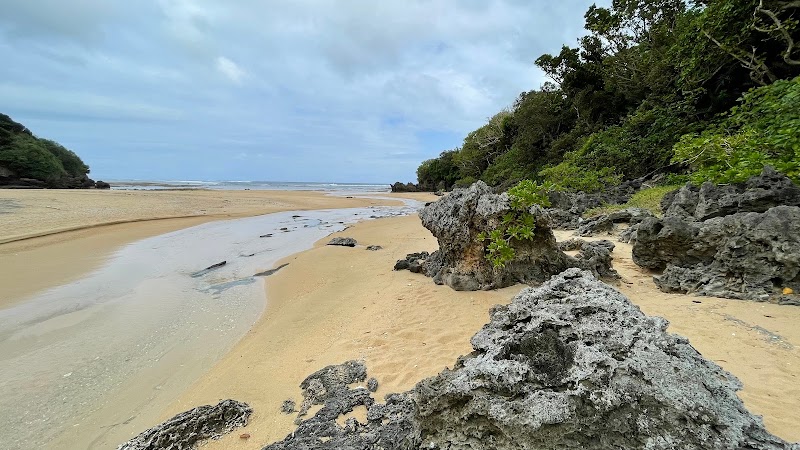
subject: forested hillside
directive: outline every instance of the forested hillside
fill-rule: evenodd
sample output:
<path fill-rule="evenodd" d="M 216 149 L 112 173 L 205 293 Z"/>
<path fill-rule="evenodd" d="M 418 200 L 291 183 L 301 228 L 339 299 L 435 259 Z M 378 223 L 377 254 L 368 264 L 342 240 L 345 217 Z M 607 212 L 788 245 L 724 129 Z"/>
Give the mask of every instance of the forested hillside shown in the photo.
<path fill-rule="evenodd" d="M 522 179 L 531 179 L 563 189 L 594 191 L 607 185 L 656 173 L 672 174 L 675 179 L 738 181 L 759 173 L 764 164 L 771 164 L 798 182 L 800 175 L 800 2 L 779 0 L 614 0 L 610 9 L 593 6 L 585 13 L 587 35 L 574 47 L 565 45 L 558 54 L 542 54 L 535 62 L 552 80 L 536 90 L 521 93 L 512 106 L 491 117 L 486 124 L 466 136 L 461 147 L 422 163 L 416 172 L 421 188 L 432 190 L 467 185 L 479 179 L 491 185 L 508 186 Z"/>
<path fill-rule="evenodd" d="M 95 183 L 87 177 L 90 168 L 72 151 L 53 141 L 36 137 L 23 125 L 14 121 L 8 115 L 0 114 L 0 185 L 11 185 L 27 187 L 44 187 L 67 188 L 94 187 Z"/>

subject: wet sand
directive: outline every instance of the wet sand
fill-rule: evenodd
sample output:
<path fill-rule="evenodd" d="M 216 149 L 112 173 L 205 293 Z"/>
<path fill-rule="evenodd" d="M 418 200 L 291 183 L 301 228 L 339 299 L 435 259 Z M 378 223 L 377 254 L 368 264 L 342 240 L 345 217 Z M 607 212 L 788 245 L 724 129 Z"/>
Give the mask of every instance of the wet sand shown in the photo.
<path fill-rule="evenodd" d="M 329 364 L 336 364 L 352 359 L 365 360 L 369 373 L 381 382 L 376 398 L 382 399 L 385 394 L 409 389 L 419 380 L 452 365 L 457 357 L 472 351 L 468 340 L 488 319 L 488 310 L 493 304 L 507 303 L 522 287 L 518 286 L 491 292 L 456 292 L 447 287 L 437 286 L 423 275 L 391 271 L 394 262 L 412 251 L 435 250 L 436 242 L 415 216 L 360 223 L 340 235 L 354 237 L 363 245 L 383 245 L 382 251 L 327 247 L 318 242 L 315 248 L 284 260 L 292 264 L 267 280 L 267 309 L 257 325 L 212 369 L 161 415 L 163 419 L 200 404 L 213 404 L 226 397 L 248 402 L 255 411 L 247 428 L 202 446 L 206 449 L 260 449 L 263 445 L 282 439 L 294 429 L 292 416 L 279 412 L 282 401 L 291 398 L 300 403 L 299 383 L 309 374 Z M 630 259 L 630 247 L 620 243 L 615 251 L 615 265 L 624 278 L 618 287 L 648 314 L 664 316 L 671 322 L 670 331 L 689 337 L 694 348 L 741 379 L 745 387 L 740 396 L 751 411 L 764 417 L 767 429 L 788 441 L 800 441 L 797 412 L 800 406 L 800 308 L 796 307 L 660 293 L 652 282 L 651 275 L 635 266 Z M 241 431 L 252 435 L 247 441 L 239 438 Z M 559 233 L 559 240 L 568 237 L 570 233 Z"/>
<path fill-rule="evenodd" d="M 111 448 L 133 430 L 145 429 L 154 416 L 220 357 L 259 317 L 264 305 L 263 285 L 252 274 L 272 266 L 276 259 L 305 248 L 346 221 L 381 213 L 376 205 L 359 211 L 359 217 L 343 217 L 327 224 L 311 216 L 335 218 L 342 207 L 404 203 L 393 199 L 353 199 L 311 192 L 246 192 L 244 203 L 214 215 L 180 218 L 147 217 L 147 213 L 157 213 L 160 203 L 174 201 L 189 209 L 197 202 L 236 202 L 243 194 L 230 191 L 208 192 L 141 192 L 126 193 L 123 203 L 105 203 L 106 219 L 123 223 L 106 224 L 88 221 L 77 226 L 45 211 L 37 203 L 53 198 L 70 206 L 63 209 L 93 214 L 87 210 L 103 192 L 47 191 L 28 195 L 26 190 L 15 208 L 4 208 L 0 217 L 2 236 L 9 236 L 12 223 L 36 223 L 36 234 L 0 245 L 0 358 L 0 389 L 3 393 L 4 430 L 0 434 L 0 448 L 25 448 L 25 442 L 48 448 Z M 225 299 L 219 295 L 229 287 L 222 270 L 208 277 L 211 296 L 199 297 L 194 293 L 203 287 L 186 285 L 181 274 L 217 255 L 192 260 L 192 252 L 205 251 L 226 238 L 235 239 L 220 252 L 236 251 L 236 244 L 249 247 L 234 255 L 257 265 L 236 271 L 229 280 L 237 292 L 242 284 L 259 287 L 253 301 L 244 300 L 240 293 Z M 202 243 L 187 244 L 180 239 L 195 239 L 200 231 L 174 231 L 232 217 L 260 214 L 290 207 L 315 211 L 291 213 L 284 220 L 292 230 L 271 240 L 265 249 L 271 259 L 245 258 L 244 251 L 262 244 L 257 233 L 267 228 L 275 234 L 286 225 L 268 225 L 271 215 L 242 219 L 261 224 L 240 237 L 232 236 L 234 222 L 218 222 L 219 237 L 202 237 Z M 179 245 L 168 254 L 186 253 L 187 268 L 158 259 L 145 262 L 159 247 Z M 145 283 L 133 284 L 139 274 L 151 270 L 164 272 L 145 276 Z M 67 420 L 70 431 L 54 438 Z M 134 369 L 138 371 L 135 380 L 124 381 Z M 17 425 L 29 423 L 25 432 Z M 314 208 L 327 208 L 333 215 Z M 307 231 L 317 233 L 303 239 Z M 169 267 L 156 268 L 166 262 Z"/>
<path fill-rule="evenodd" d="M 127 243 L 215 220 L 252 216 L 280 211 L 359 207 L 377 205 L 401 205 L 402 201 L 338 197 L 319 192 L 302 191 L 130 191 L 62 190 L 0 190 L 0 309 L 10 306 L 39 291 L 64 284 L 98 268 L 114 250 Z M 424 194 L 380 194 L 387 197 L 424 198 Z"/>

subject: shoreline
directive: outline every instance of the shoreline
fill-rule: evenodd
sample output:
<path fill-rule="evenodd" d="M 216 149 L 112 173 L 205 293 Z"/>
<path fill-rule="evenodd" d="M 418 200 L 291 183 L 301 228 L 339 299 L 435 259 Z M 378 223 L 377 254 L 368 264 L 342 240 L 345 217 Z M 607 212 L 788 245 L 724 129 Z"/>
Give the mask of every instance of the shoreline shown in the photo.
<path fill-rule="evenodd" d="M 403 198 L 427 198 L 421 195 L 402 195 L 381 193 L 381 197 L 393 197 L 399 200 L 383 200 L 371 198 L 346 198 L 319 191 L 226 191 L 196 190 L 187 196 L 184 192 L 158 191 L 96 191 L 42 190 L 23 197 L 9 196 L 10 191 L 0 192 L 0 201 L 11 201 L 14 206 L 4 214 L 0 213 L 0 273 L 0 310 L 22 302 L 31 295 L 75 280 L 101 266 L 115 251 L 135 241 L 209 222 L 255 216 L 290 210 L 332 209 L 381 205 L 401 205 Z M 88 216 L 96 210 L 98 201 L 108 217 L 115 218 L 104 222 L 88 223 L 80 214 L 83 210 Z M 154 217 L 146 216 L 153 211 L 165 210 L 156 203 L 164 202 L 169 207 L 189 214 Z M 24 229 L 33 223 L 41 231 L 13 236 L 6 235 L 11 229 Z M 50 209 L 54 206 L 78 213 L 69 218 Z M 210 214 L 200 212 L 218 207 L 221 211 Z M 67 227 L 61 225 L 66 219 L 74 223 Z M 31 271 L 30 266 L 40 270 Z"/>
<path fill-rule="evenodd" d="M 436 249 L 436 240 L 422 227 L 417 216 L 361 222 L 345 232 L 332 235 L 355 237 L 362 245 L 383 245 L 384 250 L 369 252 L 361 248 L 331 248 L 318 241 L 313 248 L 280 262 L 291 264 L 266 280 L 268 303 L 260 319 L 234 348 L 162 414 L 161 421 L 190 408 L 230 398 L 249 403 L 255 409 L 248 426 L 218 440 L 204 443 L 206 449 L 259 449 L 292 433 L 294 416 L 280 413 L 281 403 L 287 399 L 300 400 L 300 381 L 325 366 L 357 358 L 366 362 L 369 377 L 376 377 L 380 384 L 374 398 L 409 389 L 417 382 L 452 365 L 458 356 L 471 352 L 469 340 L 488 320 L 488 309 L 495 304 L 508 302 L 523 287 L 519 285 L 498 291 L 456 292 L 445 286 L 436 286 L 430 278 L 404 271 L 392 272 L 393 262 L 411 252 Z M 624 279 L 616 287 L 647 314 L 663 316 L 671 322 L 669 331 L 687 337 L 699 352 L 739 378 L 745 387 L 738 393 L 749 410 L 762 416 L 769 431 L 791 442 L 800 440 L 800 432 L 790 411 L 800 409 L 800 331 L 794 326 L 800 319 L 800 308 L 658 292 L 649 273 L 633 265 L 628 248 L 619 244 L 614 254 L 615 265 Z M 780 338 L 780 343 L 762 333 L 766 328 Z M 240 432 L 252 435 L 247 441 L 239 438 Z M 557 233 L 560 240 L 572 233 Z"/>
<path fill-rule="evenodd" d="M 215 274 L 202 284 L 210 283 L 212 288 L 219 282 L 219 276 L 230 277 L 232 275 L 234 283 L 241 276 L 247 276 L 260 271 L 260 265 L 272 266 L 273 262 L 263 261 L 263 258 L 254 258 L 252 261 L 247 256 L 254 251 L 261 254 L 261 252 L 269 252 L 272 257 L 268 257 L 267 261 L 271 261 L 277 258 L 308 248 L 305 244 L 302 244 L 306 232 L 292 233 L 291 231 L 301 231 L 304 227 L 308 227 L 309 232 L 313 229 L 312 237 L 308 244 L 310 245 L 322 235 L 328 234 L 330 231 L 325 231 L 325 228 L 332 227 L 332 229 L 341 228 L 346 225 L 336 225 L 347 222 L 331 222 L 328 226 L 323 219 L 322 226 L 317 229 L 318 220 L 315 217 L 343 217 L 333 220 L 353 220 L 345 218 L 353 214 L 353 212 L 346 212 L 343 206 L 349 207 L 354 201 L 364 205 L 358 208 L 356 214 L 352 217 L 357 220 L 358 217 L 365 217 L 371 213 L 380 215 L 382 214 L 378 205 L 402 203 L 393 199 L 374 199 L 375 198 L 347 199 L 344 205 L 339 197 L 329 197 L 324 195 L 315 194 L 315 196 L 322 199 L 323 205 L 303 205 L 295 210 L 298 213 L 305 211 L 309 214 L 291 215 L 291 218 L 285 214 L 274 217 L 263 215 L 261 210 L 253 217 L 240 219 L 246 221 L 241 224 L 232 222 L 230 225 L 212 220 L 215 218 L 210 216 L 194 217 L 185 220 L 183 219 L 170 220 L 166 224 L 165 221 L 150 221 L 105 226 L 37 239 L 36 245 L 31 246 L 30 242 L 24 241 L 9 244 L 0 247 L 6 250 L 14 246 L 29 246 L 15 253 L 7 252 L 4 256 L 18 258 L 21 263 L 20 265 L 23 269 L 20 270 L 37 273 L 41 276 L 43 274 L 46 275 L 40 283 L 47 283 L 53 281 L 53 274 L 48 271 L 32 271 L 30 269 L 34 262 L 30 255 L 62 252 L 62 256 L 66 257 L 66 261 L 56 261 L 56 264 L 66 262 L 69 267 L 75 266 L 72 254 L 63 255 L 64 252 L 73 253 L 74 251 L 80 252 L 82 256 L 88 259 L 94 258 L 94 264 L 98 267 L 103 267 L 101 270 L 89 275 L 85 279 L 89 284 L 88 286 L 94 286 L 98 281 L 93 281 L 99 275 L 108 281 L 112 280 L 108 277 L 109 267 L 116 267 L 116 269 L 111 269 L 112 273 L 118 273 L 117 277 L 123 273 L 129 273 L 133 280 L 138 279 L 136 273 L 130 273 L 127 270 L 119 271 L 119 261 L 129 261 L 129 263 L 125 263 L 139 273 L 136 265 L 139 257 L 130 258 L 132 249 L 137 248 L 138 250 L 132 250 L 143 255 L 152 252 L 147 250 L 152 247 L 155 248 L 176 240 L 178 241 L 170 245 L 175 249 L 170 251 L 173 253 L 186 253 L 180 250 L 186 236 L 197 236 L 197 234 L 191 231 L 181 234 L 180 231 L 174 233 L 169 232 L 169 228 L 184 229 L 204 222 L 214 222 L 218 223 L 198 228 L 197 233 L 201 233 L 201 230 L 206 230 L 205 234 L 211 233 L 210 238 L 216 234 L 221 237 L 224 236 L 234 248 L 244 246 L 242 249 L 234 251 L 234 254 L 230 255 L 230 247 L 222 242 L 203 241 L 210 244 L 214 247 L 206 249 L 207 246 L 201 244 L 199 247 L 192 246 L 195 249 L 187 254 L 197 254 L 200 258 L 191 258 L 180 266 L 187 266 L 182 268 L 174 266 L 169 262 L 166 266 L 159 261 L 158 265 L 163 267 L 161 271 L 174 272 L 170 277 L 175 277 L 176 275 L 182 279 L 181 273 L 185 275 L 187 270 L 191 270 L 192 267 L 196 267 L 198 261 L 215 260 L 217 256 L 214 255 L 220 253 L 212 248 L 218 248 L 235 258 L 245 257 L 232 265 L 234 272 L 226 275 L 224 273 L 229 272 L 229 266 L 219 272 L 215 272 Z M 196 356 L 201 359 L 194 361 L 190 354 L 184 350 L 175 351 L 175 346 L 169 342 L 158 343 L 152 343 L 157 346 L 156 353 L 151 356 L 146 356 L 149 361 L 151 357 L 153 362 L 162 365 L 157 362 L 163 358 L 165 361 L 172 360 L 175 364 L 180 364 L 179 378 L 187 380 L 187 383 L 184 386 L 180 382 L 177 385 L 170 377 L 169 380 L 165 378 L 166 373 L 155 372 L 155 365 L 153 369 L 146 368 L 144 383 L 150 387 L 145 389 L 141 387 L 137 390 L 132 387 L 143 383 L 133 383 L 131 386 L 127 386 L 127 383 L 123 384 L 121 394 L 114 394 L 115 398 L 122 394 L 124 397 L 119 397 L 128 399 L 120 401 L 119 399 L 105 405 L 119 405 L 125 407 L 116 409 L 123 415 L 128 405 L 135 416 L 125 419 L 126 417 L 115 417 L 120 415 L 115 412 L 111 422 L 106 423 L 109 417 L 107 413 L 102 414 L 106 421 L 105 423 L 97 411 L 94 410 L 90 403 L 87 405 L 90 408 L 79 416 L 76 415 L 74 420 L 81 421 L 80 428 L 88 431 L 78 431 L 78 429 L 62 429 L 60 425 L 57 426 L 54 421 L 52 431 L 61 430 L 54 436 L 54 440 L 47 445 L 54 445 L 56 442 L 68 448 L 74 445 L 83 447 L 84 445 L 89 445 L 89 440 L 79 436 L 87 436 L 89 439 L 95 439 L 89 446 L 92 448 L 101 448 L 113 444 L 118 444 L 120 429 L 111 433 L 99 430 L 94 432 L 90 428 L 100 426 L 101 424 L 112 425 L 113 428 L 120 428 L 128 431 L 132 427 L 137 429 L 142 427 L 152 420 L 153 414 L 155 414 L 167 404 L 162 401 L 144 409 L 146 404 L 142 400 L 155 395 L 156 391 L 154 391 L 148 395 L 147 390 L 154 387 L 158 390 L 162 389 L 163 384 L 163 392 L 173 392 L 167 397 L 169 399 L 175 398 L 183 392 L 187 386 L 193 382 L 211 366 L 220 356 L 224 356 L 226 350 L 210 360 L 205 356 L 200 357 L 200 353 L 204 354 L 209 352 L 205 349 Z M 72 330 L 77 326 L 86 322 L 86 325 L 97 324 L 107 321 L 101 318 L 108 314 L 103 312 L 110 308 L 103 307 L 99 309 L 93 307 L 85 310 L 81 307 L 78 310 L 73 311 L 70 309 L 64 311 L 64 314 L 48 318 L 50 313 L 45 312 L 44 321 L 41 325 L 38 322 L 32 323 L 30 332 L 25 331 L 24 334 L 20 334 L 14 330 L 14 314 L 24 313 L 20 316 L 24 322 L 27 312 L 39 309 L 39 306 L 52 305 L 46 308 L 71 308 L 69 305 L 73 302 L 69 293 L 70 298 L 63 298 L 68 301 L 64 306 L 58 306 L 61 302 L 51 301 L 62 297 L 63 287 L 57 291 L 42 293 L 48 299 L 46 304 L 39 300 L 39 296 L 30 297 L 31 304 L 21 304 L 22 309 L 17 308 L 12 311 L 10 309 L 6 315 L 6 322 L 13 327 L 10 329 L 15 334 L 12 336 L 12 341 L 24 339 L 23 347 L 16 349 L 15 344 L 10 341 L 3 344 L 5 358 L 10 357 L 9 363 L 17 362 L 6 367 L 8 369 L 2 372 L 8 372 L 3 378 L 4 381 L 10 381 L 12 384 L 5 383 L 10 386 L 19 384 L 20 382 L 24 383 L 24 377 L 22 377 L 22 372 L 19 371 L 31 365 L 23 362 L 31 359 L 27 355 L 33 347 L 35 341 L 49 342 L 49 339 L 54 338 L 59 342 L 61 338 L 59 336 L 68 331 L 72 337 Z M 121 317 L 114 319 L 117 323 L 121 317 L 129 317 L 132 314 L 136 317 L 154 306 L 158 305 L 159 310 L 170 307 L 165 312 L 175 308 L 174 306 L 167 306 L 159 301 L 159 292 L 163 295 L 167 295 L 164 300 L 183 297 L 183 294 L 175 294 L 181 291 L 167 293 L 173 289 L 162 290 L 157 288 L 155 291 L 152 290 L 152 284 L 142 285 L 147 297 L 141 299 L 147 301 L 138 307 L 139 301 L 131 303 L 132 310 L 126 305 L 126 312 Z M 64 377 L 74 374 L 82 379 L 87 375 L 84 369 L 76 367 L 74 368 L 71 367 L 74 365 L 71 361 L 78 361 L 84 358 L 80 357 L 70 357 L 68 361 L 62 361 L 61 364 L 57 364 L 59 367 L 53 367 L 56 370 L 68 373 Z M 250 308 L 254 313 L 251 313 L 252 318 L 240 323 L 244 323 L 244 328 L 240 334 L 236 333 L 236 339 L 230 344 L 233 345 L 261 315 L 264 305 L 263 300 L 257 302 L 257 311 L 245 305 L 237 306 L 239 309 Z M 290 228 L 286 235 L 282 233 L 269 240 L 257 239 L 260 230 L 276 232 L 281 225 L 275 225 L 275 221 L 288 220 L 296 225 L 288 225 Z M 123 289 L 120 292 L 131 292 L 125 286 L 133 282 L 118 278 L 122 285 L 114 287 L 117 283 L 113 281 L 107 282 L 104 286 L 98 286 L 100 291 L 105 291 L 109 288 L 115 290 Z M 201 325 L 205 331 L 197 336 L 204 336 L 208 334 L 210 326 L 212 330 L 219 327 L 212 321 L 205 326 Z M 209 297 L 210 303 L 206 300 L 207 306 L 202 306 L 198 303 L 194 305 L 202 310 L 211 308 L 213 312 L 216 303 Z M 103 356 L 103 353 L 98 353 L 102 359 L 110 362 L 117 359 L 116 357 L 110 357 L 111 355 Z M 226 305 L 234 305 L 230 301 L 239 302 L 238 296 L 223 301 Z M 219 313 L 226 317 L 230 313 L 227 307 L 219 310 Z M 132 320 L 130 324 L 139 329 L 140 324 L 146 324 L 137 320 Z M 53 282 L 54 285 L 70 286 L 71 292 L 74 292 L 74 284 L 65 285 L 61 282 Z M 58 414 L 58 417 L 63 415 L 63 412 L 56 412 L 57 407 L 44 415 Z M 156 240 L 140 241 L 149 235 L 157 235 Z M 112 266 L 103 263 L 108 257 L 113 255 Z M 139 342 L 145 348 L 151 347 L 151 344 L 145 340 Z M 47 380 L 53 377 L 61 378 L 61 372 L 51 376 L 47 375 Z M 197 319 L 180 319 L 184 322 L 195 323 Z M 118 305 L 110 305 L 113 309 L 119 309 L 121 305 L 131 302 L 125 302 Z M 250 239 L 256 238 L 255 241 L 244 241 L 240 240 L 246 236 Z M 96 244 L 94 248 L 88 248 L 85 242 Z M 97 331 L 86 331 L 100 337 L 105 334 L 97 334 Z M 107 294 L 100 294 L 102 297 L 113 299 L 115 294 L 112 293 L 112 297 L 107 297 Z M 40 374 L 38 383 L 45 382 L 45 379 Z M 136 244 L 127 245 L 130 239 L 136 240 Z M 120 236 L 120 228 L 126 231 L 125 236 Z M 44 368 L 44 360 L 35 364 Z M 85 285 L 84 278 L 77 275 L 82 281 L 78 284 Z M 131 425 L 126 428 L 122 424 L 132 421 Z M 130 349 L 139 345 L 127 345 L 125 348 Z M 97 250 L 102 247 L 105 250 L 105 255 Z M 8 258 L 0 258 L 0 262 L 8 262 Z M 177 279 L 175 282 L 181 285 L 186 283 Z M 11 370 L 12 366 L 18 366 L 20 369 Z M 147 225 L 156 224 L 156 229 Z M 154 302 L 149 308 L 144 305 Z M 192 342 L 199 342 L 194 336 Z M 184 354 L 184 360 L 177 355 Z M 169 315 L 177 320 L 180 317 Z M 28 388 L 20 386 L 25 392 Z M 18 438 L 25 435 L 17 433 Z M 273 224 L 273 225 L 267 225 L 267 229 L 262 224 Z M 93 302 L 88 296 L 86 301 Z M 19 280 L 13 280 L 19 286 Z M 257 296 L 263 299 L 263 293 Z M 28 395 L 34 395 L 35 389 Z M 71 249 L 73 252 L 67 252 L 66 249 Z M 90 288 L 92 293 L 97 289 Z M 111 337 L 115 334 L 113 332 L 108 336 Z M 197 315 L 195 313 L 190 314 L 193 317 Z M 98 327 L 92 325 L 92 330 Z M 113 340 L 119 340 L 116 335 Z M 35 336 L 42 333 L 37 339 Z M 65 353 L 72 355 L 75 352 Z M 96 370 L 86 367 L 87 370 Z M 325 206 L 326 208 L 319 208 L 319 206 Z M 106 236 L 99 236 L 99 234 L 105 234 Z M 49 386 L 51 381 L 46 381 Z M 288 214 L 294 214 L 294 212 L 288 212 Z M 149 264 L 141 267 L 149 267 Z M 8 273 L 4 273 L 4 276 L 8 276 Z M 79 328 L 85 328 L 83 324 Z M 105 349 L 105 353 L 108 353 L 108 349 Z M 80 383 L 81 386 L 85 385 L 83 382 Z M 298 246 L 291 243 L 301 244 Z M 307 217 L 307 219 L 302 219 L 301 217 Z M 103 233 L 97 231 L 99 228 Z M 63 417 L 70 420 L 68 416 Z M 288 230 L 282 227 L 281 230 Z M 104 345 L 98 348 L 99 351 Z M 218 217 L 223 219 L 228 217 Z M 37 265 L 37 269 L 42 269 Z M 208 318 L 213 320 L 213 316 Z M 219 325 L 228 326 L 221 323 Z M 115 328 L 121 331 L 121 328 Z M 128 353 L 128 350 L 122 353 Z M 256 244 L 253 248 L 251 245 Z M 220 286 L 225 285 L 223 282 Z M 42 340 L 46 338 L 48 341 Z M 70 379 L 74 379 L 74 375 Z M 58 419 L 58 423 L 62 422 Z M 77 423 L 73 425 L 77 427 Z M 286 243 L 289 243 L 287 248 Z M 239 268 L 244 263 L 245 265 Z M 80 302 L 83 302 L 83 297 Z M 25 354 L 24 359 L 21 359 Z M 96 366 L 96 363 L 91 365 Z M 137 419 L 132 421 L 137 416 Z M 186 287 L 178 289 L 185 289 Z M 137 286 L 136 290 L 139 291 Z M 229 321 L 225 320 L 224 323 Z M 296 250 L 290 250 L 296 248 Z M 24 350 L 25 353 L 21 353 Z M 96 439 L 93 436 L 97 436 Z"/>

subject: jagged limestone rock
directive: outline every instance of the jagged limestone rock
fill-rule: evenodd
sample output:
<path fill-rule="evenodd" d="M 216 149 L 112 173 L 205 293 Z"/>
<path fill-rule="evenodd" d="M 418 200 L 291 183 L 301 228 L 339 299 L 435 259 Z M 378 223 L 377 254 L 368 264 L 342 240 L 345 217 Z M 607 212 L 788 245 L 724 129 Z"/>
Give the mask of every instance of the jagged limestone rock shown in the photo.
<path fill-rule="evenodd" d="M 631 226 L 636 225 L 646 218 L 654 216 L 648 210 L 640 208 L 627 208 L 623 210 L 617 211 L 587 219 L 580 225 L 576 233 L 580 236 L 587 237 L 600 233 L 614 234 L 615 229 L 615 225 L 621 223 L 626 223 Z"/>
<path fill-rule="evenodd" d="M 453 368 L 420 382 L 410 392 L 388 395 L 386 404 L 372 403 L 362 398 L 353 403 L 353 390 L 338 390 L 344 401 L 328 401 L 314 417 L 302 422 L 295 432 L 264 450 L 343 449 L 347 450 L 470 449 L 526 450 L 587 449 L 695 450 L 700 449 L 800 450 L 767 432 L 760 418 L 749 413 L 735 393 L 742 386 L 736 378 L 700 355 L 685 338 L 667 333 L 667 321 L 646 316 L 620 293 L 583 270 L 569 269 L 538 288 L 524 290 L 508 305 L 491 310 L 491 321 L 472 338 L 473 352 L 459 359 Z M 341 426 L 336 419 L 358 403 L 368 407 L 366 424 L 350 418 Z"/>
<path fill-rule="evenodd" d="M 478 239 L 479 233 L 487 234 L 500 227 L 504 216 L 512 211 L 507 193 L 497 194 L 480 180 L 467 189 L 456 189 L 448 196 L 427 206 L 420 211 L 421 222 L 438 240 L 439 250 L 430 255 L 423 264 L 423 272 L 441 284 L 445 284 L 456 290 L 471 290 L 500 288 L 517 283 L 540 283 L 570 267 L 586 268 L 601 276 L 614 272 L 610 265 L 610 250 L 601 256 L 602 248 L 587 248 L 591 254 L 576 258 L 568 256 L 560 250 L 550 227 L 549 216 L 540 206 L 532 206 L 529 211 L 536 223 L 533 238 L 529 240 L 511 240 L 516 255 L 502 267 L 494 267 L 485 257 L 485 242 Z M 608 266 L 597 266 L 602 262 Z"/>
<path fill-rule="evenodd" d="M 656 284 L 664 291 L 688 292 L 702 295 L 755 300 L 766 300 L 773 296 L 780 296 L 783 287 L 800 288 L 800 206 L 778 206 L 761 213 L 739 213 L 695 223 L 679 216 L 667 216 L 663 220 L 647 219 L 638 226 L 636 243 L 633 247 L 633 259 L 636 264 L 649 269 L 664 270 L 662 275 L 654 277 Z"/>
<path fill-rule="evenodd" d="M 208 439 L 216 439 L 238 427 L 242 427 L 246 425 L 252 410 L 246 403 L 228 399 L 222 401 L 214 406 L 207 405 L 198 407 L 179 414 L 161 424 L 149 429 L 127 442 L 119 446 L 117 450 L 185 450 L 194 449 L 199 442 Z"/>
<path fill-rule="evenodd" d="M 676 191 L 665 196 L 662 200 L 661 206 L 665 216 L 677 216 L 702 221 L 712 218 L 745 212 L 765 212 L 769 209 L 776 206 L 800 206 L 800 186 L 795 185 L 787 176 L 775 171 L 771 166 L 765 166 L 761 174 L 751 178 L 745 182 L 726 185 L 716 185 L 710 182 L 703 183 L 699 188 L 689 184 Z"/>

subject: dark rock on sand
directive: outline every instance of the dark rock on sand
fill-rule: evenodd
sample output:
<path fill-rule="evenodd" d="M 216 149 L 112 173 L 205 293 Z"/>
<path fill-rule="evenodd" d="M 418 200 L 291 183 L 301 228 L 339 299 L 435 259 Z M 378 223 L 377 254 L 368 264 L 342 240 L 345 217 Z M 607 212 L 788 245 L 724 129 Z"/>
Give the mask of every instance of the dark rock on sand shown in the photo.
<path fill-rule="evenodd" d="M 367 382 L 367 387 L 370 392 L 376 392 L 378 388 L 379 384 L 376 378 L 370 378 Z"/>
<path fill-rule="evenodd" d="M 570 267 L 579 267 L 591 270 L 600 277 L 614 271 L 610 267 L 610 251 L 603 247 L 586 246 L 591 254 L 577 259 L 567 255 L 560 250 L 549 224 L 549 216 L 541 207 L 533 206 L 529 211 L 536 223 L 533 240 L 512 240 L 515 253 L 514 258 L 501 268 L 496 268 L 486 259 L 484 243 L 477 238 L 480 233 L 487 234 L 500 227 L 504 216 L 511 211 L 508 194 L 496 194 L 480 180 L 467 189 L 456 189 L 449 195 L 421 210 L 420 215 L 423 225 L 438 239 L 439 249 L 422 263 L 421 271 L 432 278 L 439 284 L 445 284 L 456 290 L 471 290 L 500 288 L 517 283 L 539 283 Z M 608 267 L 597 267 L 604 262 L 608 262 Z"/>
<path fill-rule="evenodd" d="M 289 265 L 288 263 L 285 263 L 273 269 L 254 274 L 255 277 L 266 277 L 272 275 L 276 273 L 283 268 Z"/>
<path fill-rule="evenodd" d="M 287 399 L 282 403 L 281 407 L 281 411 L 286 414 L 291 414 L 296 411 L 295 410 L 296 406 L 295 402 L 291 399 Z"/>
<path fill-rule="evenodd" d="M 623 210 L 617 211 L 587 219 L 580 225 L 577 231 L 578 235 L 586 237 L 601 233 L 613 234 L 615 230 L 615 224 L 626 223 L 630 226 L 636 225 L 646 218 L 654 216 L 649 210 L 638 208 L 628 208 Z"/>
<path fill-rule="evenodd" d="M 636 242 L 633 248 L 633 259 L 636 264 L 649 269 L 665 271 L 662 275 L 653 278 L 662 290 L 741 299 L 764 300 L 779 293 L 783 287 L 800 288 L 800 206 L 778 206 L 761 213 L 739 213 L 698 222 L 676 215 L 668 216 L 663 219 L 648 218 L 638 226 Z"/>
<path fill-rule="evenodd" d="M 111 185 L 109 183 L 102 181 L 99 180 L 95 182 L 95 188 L 100 189 L 110 189 L 111 187 Z"/>
<path fill-rule="evenodd" d="M 214 406 L 201 406 L 177 415 L 167 421 L 148 430 L 118 447 L 118 450 L 182 450 L 195 448 L 198 443 L 207 439 L 214 439 L 232 431 L 236 428 L 245 426 L 252 411 L 247 404 L 233 400 L 224 400 Z"/>
<path fill-rule="evenodd" d="M 572 268 L 535 289 L 525 289 L 508 305 L 491 310 L 491 321 L 472 338 L 473 352 L 457 361 L 455 366 L 417 384 L 410 392 L 389 395 L 385 404 L 374 403 L 363 388 L 351 389 L 340 384 L 361 378 L 361 366 L 354 377 L 333 377 L 342 381 L 325 397 L 324 406 L 314 417 L 301 422 L 297 430 L 280 442 L 267 446 L 266 450 L 335 449 L 520 449 L 671 449 L 800 449 L 766 432 L 761 419 L 749 413 L 736 395 L 742 384 L 734 377 L 700 355 L 685 338 L 667 333 L 667 321 L 646 316 L 624 296 L 585 272 Z M 341 426 L 336 420 L 357 405 L 368 407 L 366 424 L 350 418 Z M 339 374 L 350 374 L 354 362 L 322 369 Z"/>
<path fill-rule="evenodd" d="M 355 239 L 348 237 L 336 237 L 331 239 L 327 245 L 339 246 L 354 247 L 357 245 L 357 241 Z"/>
<path fill-rule="evenodd" d="M 421 273 L 423 270 L 423 266 L 430 256 L 429 252 L 419 252 L 413 253 L 407 255 L 405 259 L 399 260 L 394 264 L 394 270 L 408 270 L 415 273 Z"/>
<path fill-rule="evenodd" d="M 352 411 L 355 406 L 371 404 L 372 400 L 369 396 L 367 389 L 362 388 L 350 389 L 349 385 L 364 381 L 366 377 L 366 367 L 360 361 L 349 361 L 343 364 L 328 366 L 308 376 L 301 384 L 303 399 L 298 415 L 300 417 L 305 416 L 312 405 L 326 405 L 322 410 L 337 411 L 337 415 Z"/>
<path fill-rule="evenodd" d="M 384 249 L 383 248 L 383 247 L 379 245 L 370 245 L 366 247 L 366 250 L 372 251 L 376 251 Z"/>

